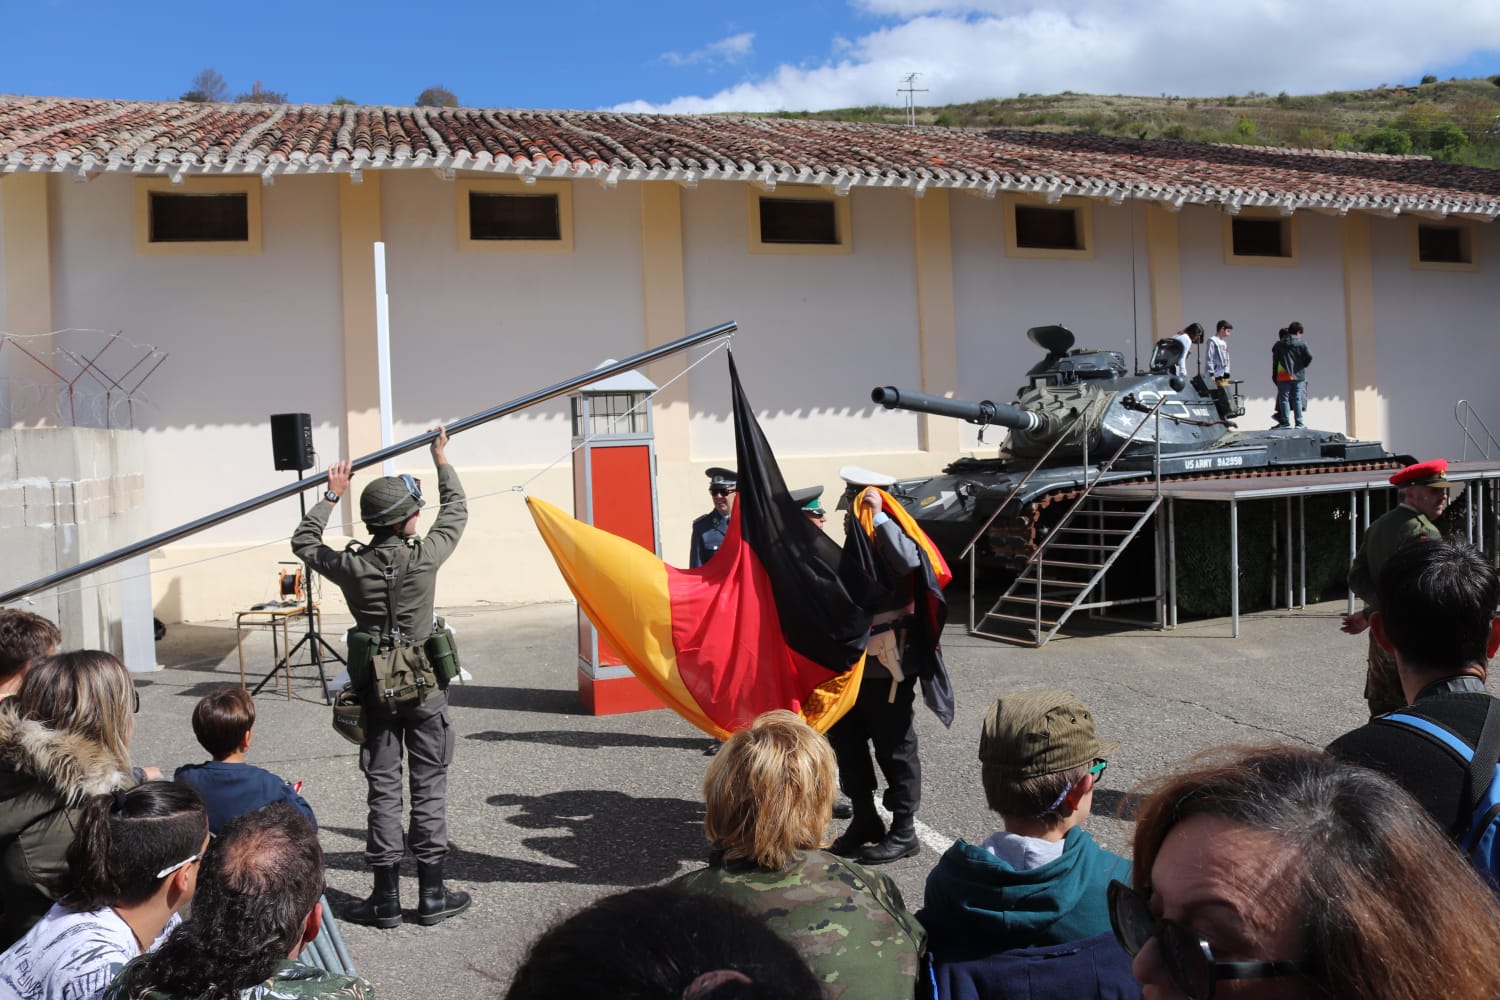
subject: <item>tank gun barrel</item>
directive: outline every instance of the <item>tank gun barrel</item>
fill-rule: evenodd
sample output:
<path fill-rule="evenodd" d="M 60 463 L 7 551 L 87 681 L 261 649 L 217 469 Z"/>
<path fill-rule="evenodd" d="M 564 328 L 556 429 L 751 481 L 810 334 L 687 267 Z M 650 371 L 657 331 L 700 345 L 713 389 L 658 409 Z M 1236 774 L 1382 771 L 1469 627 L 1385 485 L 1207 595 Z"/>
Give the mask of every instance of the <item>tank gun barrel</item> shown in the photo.
<path fill-rule="evenodd" d="M 956 418 L 981 426 L 998 425 L 1022 431 L 1039 431 L 1045 427 L 1046 421 L 1042 414 L 1007 404 L 999 404 L 986 400 L 976 402 L 938 396 L 887 386 L 872 388 L 871 399 L 888 409 L 902 409 Z"/>

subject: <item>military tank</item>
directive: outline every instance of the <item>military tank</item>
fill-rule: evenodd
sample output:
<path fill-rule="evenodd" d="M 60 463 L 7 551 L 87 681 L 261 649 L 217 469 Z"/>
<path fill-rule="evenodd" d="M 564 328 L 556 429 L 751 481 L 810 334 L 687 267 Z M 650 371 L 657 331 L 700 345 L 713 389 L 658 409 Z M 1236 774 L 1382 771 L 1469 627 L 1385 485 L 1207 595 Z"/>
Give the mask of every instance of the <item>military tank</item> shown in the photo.
<path fill-rule="evenodd" d="M 1184 372 L 1182 345 L 1170 338 L 1155 345 L 1147 371 L 1130 373 L 1119 351 L 1074 348 L 1075 336 L 1067 328 L 1054 325 L 1029 328 L 1026 335 L 1047 354 L 1029 370 L 1013 404 L 951 399 L 886 386 L 872 389 L 872 400 L 882 406 L 957 418 L 981 426 L 980 441 L 991 426 L 1010 430 L 994 458 L 961 457 L 934 477 L 897 481 L 892 492 L 950 561 L 956 561 L 973 541 L 981 565 L 1022 563 L 1067 505 L 1089 482 L 1118 483 L 1150 479 L 1158 463 L 1164 481 L 1394 468 L 1411 460 L 1386 451 L 1380 442 L 1352 440 L 1341 433 L 1298 428 L 1240 432 L 1233 422 L 1244 410 L 1226 389 Z M 1108 471 L 1099 471 L 1118 452 Z"/>

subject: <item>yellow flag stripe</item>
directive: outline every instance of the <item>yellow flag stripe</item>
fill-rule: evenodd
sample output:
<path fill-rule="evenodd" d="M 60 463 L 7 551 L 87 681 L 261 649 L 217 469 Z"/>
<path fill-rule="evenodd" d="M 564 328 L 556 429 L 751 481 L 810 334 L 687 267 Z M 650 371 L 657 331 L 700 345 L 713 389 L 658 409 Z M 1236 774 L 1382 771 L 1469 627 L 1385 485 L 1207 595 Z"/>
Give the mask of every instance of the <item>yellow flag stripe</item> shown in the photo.
<path fill-rule="evenodd" d="M 652 553 L 635 543 L 578 521 L 547 502 L 529 496 L 526 503 L 542 536 L 583 611 L 640 680 L 662 700 L 689 721 L 711 735 L 722 738 L 728 733 L 706 717 L 679 678 L 672 635 L 671 608 L 666 565 Z"/>

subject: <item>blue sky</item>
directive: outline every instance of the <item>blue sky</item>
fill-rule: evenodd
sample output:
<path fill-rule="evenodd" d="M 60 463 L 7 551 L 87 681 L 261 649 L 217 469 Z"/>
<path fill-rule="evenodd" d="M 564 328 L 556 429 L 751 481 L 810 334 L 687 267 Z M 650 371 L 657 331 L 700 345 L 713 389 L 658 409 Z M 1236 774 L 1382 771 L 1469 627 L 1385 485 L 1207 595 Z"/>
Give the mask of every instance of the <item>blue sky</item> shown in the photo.
<path fill-rule="evenodd" d="M 759 4 L 685 5 L 448 3 L 436 4 L 285 2 L 154 6 L 97 0 L 0 0 L 5 52 L 0 65 L 0 93 L 175 100 L 205 66 L 225 77 L 231 97 L 258 81 L 297 102 L 324 103 L 340 95 L 369 104 L 410 104 L 427 85 L 443 84 L 469 106 L 673 111 L 794 110 L 902 102 L 897 90 L 904 75 L 918 72 L 919 103 L 936 104 L 1029 93 L 1077 92 L 1210 96 L 1259 90 L 1294 94 L 1415 81 L 1424 74 L 1474 76 L 1500 75 L 1500 2 L 1493 0 L 1416 4 L 1403 0 L 1061 0 L 1042 6 L 1000 0 L 771 0 Z"/>

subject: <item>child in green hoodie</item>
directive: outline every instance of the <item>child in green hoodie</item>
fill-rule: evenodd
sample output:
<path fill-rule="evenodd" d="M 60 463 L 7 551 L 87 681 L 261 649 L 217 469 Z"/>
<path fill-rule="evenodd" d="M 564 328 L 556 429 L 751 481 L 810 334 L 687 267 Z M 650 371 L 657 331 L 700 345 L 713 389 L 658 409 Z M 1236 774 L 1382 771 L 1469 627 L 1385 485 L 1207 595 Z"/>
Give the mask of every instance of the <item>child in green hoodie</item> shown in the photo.
<path fill-rule="evenodd" d="M 979 749 L 986 803 L 1001 816 L 1004 827 L 977 846 L 958 840 L 942 857 L 926 882 L 925 906 L 917 916 L 929 932 L 932 951 L 954 958 L 980 957 L 1011 949 L 1068 943 L 1111 932 L 1105 891 L 1110 880 L 1130 881 L 1130 862 L 1099 847 L 1082 827 L 1091 810 L 1094 789 L 1118 743 L 1097 740 L 1091 711 L 1070 693 L 1044 690 L 1008 695 L 994 702 L 984 722 Z"/>

